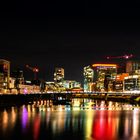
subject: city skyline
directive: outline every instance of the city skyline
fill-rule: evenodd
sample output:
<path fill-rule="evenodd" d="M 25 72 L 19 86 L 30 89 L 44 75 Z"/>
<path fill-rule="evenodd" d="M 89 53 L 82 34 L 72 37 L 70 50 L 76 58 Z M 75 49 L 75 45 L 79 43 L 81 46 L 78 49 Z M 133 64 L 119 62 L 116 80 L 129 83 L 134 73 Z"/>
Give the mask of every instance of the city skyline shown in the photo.
<path fill-rule="evenodd" d="M 53 80 L 49 81 L 44 79 L 40 79 L 37 74 L 38 74 L 39 70 L 37 67 L 32 67 L 26 64 L 26 68 L 31 71 L 31 72 L 33 76 L 30 80 L 25 77 L 23 73 L 24 73 L 24 71 L 20 69 L 15 69 L 15 71 L 11 70 L 10 63 L 11 62 L 3 59 L 0 59 L 1 64 L 0 69 L 1 78 L 0 76 L 1 90 L 2 93 L 12 92 L 10 93 L 15 93 L 17 92 L 27 94 L 25 93 L 34 92 L 49 92 L 47 93 L 54 92 L 86 92 L 107 92 L 111 93 L 115 91 L 116 92 L 139 92 L 140 88 L 140 61 L 128 60 L 128 58 L 129 58 L 133 55 L 126 55 L 122 56 L 112 57 L 114 59 L 118 58 L 122 58 L 129 61 L 126 62 L 125 67 L 122 67 L 116 64 L 110 63 L 95 63 L 87 66 L 83 68 L 83 77 L 81 82 L 80 82 L 75 79 L 67 79 L 67 77 L 65 77 L 65 69 L 61 67 L 56 67 L 54 72 L 53 75 Z M 119 69 L 121 69 L 121 73 Z"/>

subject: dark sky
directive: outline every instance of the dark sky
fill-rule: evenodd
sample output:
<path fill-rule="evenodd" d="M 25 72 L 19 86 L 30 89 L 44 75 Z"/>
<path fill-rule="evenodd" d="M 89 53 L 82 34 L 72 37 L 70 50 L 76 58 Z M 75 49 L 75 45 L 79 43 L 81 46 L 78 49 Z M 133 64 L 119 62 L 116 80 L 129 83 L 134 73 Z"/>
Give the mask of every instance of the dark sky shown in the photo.
<path fill-rule="evenodd" d="M 12 70 L 17 67 L 24 68 L 24 73 L 26 78 L 32 78 L 32 74 L 29 70 L 25 69 L 25 64 L 28 64 L 32 66 L 38 66 L 40 70 L 39 74 L 39 78 L 43 78 L 47 80 L 53 80 L 53 73 L 55 67 L 64 67 L 66 79 L 74 79 L 78 81 L 82 81 L 82 71 L 84 66 L 97 62 L 105 61 L 105 57 L 109 55 L 113 55 L 117 56 L 131 53 L 138 57 L 140 53 L 140 3 L 138 0 L 134 1 L 117 1 L 119 0 L 111 1 L 97 1 L 95 2 L 86 0 L 84 1 L 69 0 L 65 1 L 58 0 L 56 1 L 50 1 L 46 2 L 40 1 L 20 1 L 13 3 L 13 1 L 7 5 L 7 2 L 3 5 L 1 10 L 0 43 L 0 58 L 8 59 L 11 63 L 11 68 Z"/>

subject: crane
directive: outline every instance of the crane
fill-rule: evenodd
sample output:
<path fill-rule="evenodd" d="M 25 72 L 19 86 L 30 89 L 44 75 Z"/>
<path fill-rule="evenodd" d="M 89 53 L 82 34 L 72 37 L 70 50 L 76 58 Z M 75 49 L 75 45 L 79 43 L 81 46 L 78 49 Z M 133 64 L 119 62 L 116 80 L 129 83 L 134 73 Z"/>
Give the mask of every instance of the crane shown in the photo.
<path fill-rule="evenodd" d="M 30 69 L 34 74 L 34 80 L 38 79 L 37 78 L 37 74 L 39 71 L 39 69 L 35 67 L 32 67 L 28 65 L 26 65 L 26 68 Z"/>
<path fill-rule="evenodd" d="M 134 54 L 124 54 L 126 55 L 118 56 L 107 56 L 106 59 L 122 59 L 120 58 L 125 59 L 129 59 L 135 56 L 132 55 Z"/>

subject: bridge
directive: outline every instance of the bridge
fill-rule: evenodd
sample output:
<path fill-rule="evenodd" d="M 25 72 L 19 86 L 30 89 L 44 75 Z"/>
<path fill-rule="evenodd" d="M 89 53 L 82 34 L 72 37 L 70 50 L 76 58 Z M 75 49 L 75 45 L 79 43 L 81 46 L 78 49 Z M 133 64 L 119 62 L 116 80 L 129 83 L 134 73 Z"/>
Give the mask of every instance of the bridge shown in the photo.
<path fill-rule="evenodd" d="M 74 98 L 88 98 L 98 100 L 109 100 L 113 101 L 130 102 L 135 102 L 135 99 L 138 99 L 138 103 L 140 103 L 140 99 L 137 98 L 140 98 L 140 93 L 128 92 L 95 92 L 80 92 L 71 93 L 73 92 L 66 93 L 56 92 L 54 93 L 41 93 L 23 94 L 0 94 L 0 106 L 7 105 L 16 105 L 27 104 L 31 103 L 31 104 L 35 101 L 47 100 L 51 100 L 56 101 L 60 99 L 65 100 L 72 100 Z"/>
<path fill-rule="evenodd" d="M 118 92 L 114 91 L 116 92 L 111 91 L 113 92 L 101 92 L 97 91 L 87 92 L 75 92 L 71 91 L 73 92 L 45 92 L 41 94 L 62 94 L 60 95 L 66 94 L 79 95 L 83 96 L 81 95 L 105 95 L 116 96 L 120 95 L 119 96 L 123 95 L 121 96 L 127 95 L 131 96 L 135 95 L 139 96 L 137 95 L 140 95 L 140 91 L 130 91 Z"/>

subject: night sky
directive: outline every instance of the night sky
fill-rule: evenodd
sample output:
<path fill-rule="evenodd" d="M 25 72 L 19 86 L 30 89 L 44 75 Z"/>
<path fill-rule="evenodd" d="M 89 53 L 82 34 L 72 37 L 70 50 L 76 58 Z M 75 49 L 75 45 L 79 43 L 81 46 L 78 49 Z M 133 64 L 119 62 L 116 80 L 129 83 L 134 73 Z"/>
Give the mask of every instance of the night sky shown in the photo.
<path fill-rule="evenodd" d="M 48 81 L 53 80 L 54 67 L 63 67 L 65 70 L 65 79 L 76 80 L 81 82 L 83 78 L 82 73 L 83 67 L 96 62 L 104 62 L 106 56 L 117 56 L 131 53 L 140 59 L 139 55 L 140 53 L 140 3 L 138 0 L 133 2 L 127 1 L 119 2 L 121 1 L 103 1 L 95 2 L 86 0 L 84 1 L 77 1 L 73 0 L 65 1 L 50 1 L 46 2 L 40 1 L 21 1 L 7 4 L 1 9 L 0 44 L 0 58 L 11 61 L 11 70 L 12 70 L 18 67 L 24 70 L 25 79 L 31 79 L 34 75 L 24 66 L 27 64 L 38 67 L 40 71 L 38 76 Z"/>

